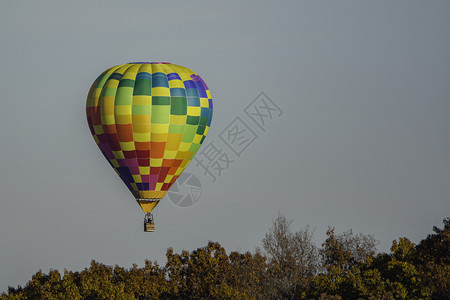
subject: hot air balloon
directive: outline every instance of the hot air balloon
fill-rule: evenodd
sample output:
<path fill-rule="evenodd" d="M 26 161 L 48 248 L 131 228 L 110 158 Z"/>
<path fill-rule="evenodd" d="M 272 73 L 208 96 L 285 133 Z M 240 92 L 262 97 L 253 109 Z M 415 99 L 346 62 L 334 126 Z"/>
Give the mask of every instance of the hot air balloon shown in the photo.
<path fill-rule="evenodd" d="M 211 124 L 213 105 L 210 91 L 201 77 L 188 68 L 170 63 L 154 62 L 134 62 L 109 68 L 96 79 L 89 91 L 86 105 L 87 121 L 94 140 L 109 163 L 131 192 L 145 214 L 144 231 L 154 231 L 154 223 L 152 211 L 191 161 L 205 139 Z"/>

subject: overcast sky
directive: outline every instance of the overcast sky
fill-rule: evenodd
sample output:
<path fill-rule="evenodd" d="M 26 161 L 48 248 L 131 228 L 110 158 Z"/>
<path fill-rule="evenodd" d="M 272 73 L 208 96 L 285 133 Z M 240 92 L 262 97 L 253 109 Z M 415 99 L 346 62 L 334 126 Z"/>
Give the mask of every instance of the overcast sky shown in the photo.
<path fill-rule="evenodd" d="M 450 214 L 450 1 L 380 1 L 208 1 L 0 1 L 0 142 L 0 290 L 26 283 L 36 271 L 53 269 L 83 270 L 93 259 L 106 264 L 130 267 L 133 262 L 141 266 L 147 258 L 164 264 L 166 248 L 172 247 L 177 251 L 202 247 L 210 240 L 218 241 L 228 250 L 255 250 L 279 211 L 293 221 L 293 230 L 309 225 L 316 228 L 316 243 L 322 243 L 328 226 L 335 226 L 338 233 L 349 229 L 376 236 L 381 251 L 388 251 L 393 239 L 405 236 L 417 243 Z M 132 196 L 102 156 L 90 134 L 85 117 L 85 103 L 90 84 L 108 67 L 133 61 L 167 61 L 190 68 L 201 75 L 213 93 L 214 113 L 211 128 L 203 147 L 211 142 L 233 161 L 214 181 L 193 163 L 185 170 L 201 181 L 202 193 L 197 203 L 190 208 L 179 208 L 165 198 L 156 211 L 156 233 L 143 233 L 143 214 Z M 237 156 L 219 136 L 236 125 L 245 125 L 252 140 Z M 245 113 L 258 103 L 253 100 L 263 91 L 278 109 L 261 127 Z"/>

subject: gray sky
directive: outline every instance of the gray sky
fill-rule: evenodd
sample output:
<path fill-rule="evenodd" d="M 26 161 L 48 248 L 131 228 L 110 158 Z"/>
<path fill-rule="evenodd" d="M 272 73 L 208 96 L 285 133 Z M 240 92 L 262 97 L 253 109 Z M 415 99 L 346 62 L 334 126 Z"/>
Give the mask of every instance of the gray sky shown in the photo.
<path fill-rule="evenodd" d="M 128 267 L 134 262 L 141 266 L 146 258 L 164 263 L 166 248 L 171 247 L 178 251 L 204 246 L 208 240 L 217 240 L 228 250 L 253 250 L 260 242 L 279 211 L 294 220 L 293 229 L 309 225 L 316 228 L 316 243 L 321 244 L 328 226 L 335 226 L 338 233 L 350 229 L 381 239 L 380 250 L 387 252 L 393 239 L 405 236 L 417 243 L 450 213 L 450 1 L 403 1 L 227 1 L 221 2 L 79 1 L 1 1 L 0 6 L 0 93 L 1 97 L 0 128 L 0 290 L 26 283 L 36 271 L 54 269 L 82 270 L 94 259 L 106 264 Z M 155 234 L 144 233 L 142 229 L 143 214 L 131 195 L 101 155 L 90 134 L 85 117 L 85 101 L 89 86 L 105 68 L 132 61 L 167 61 L 186 66 L 200 74 L 212 91 L 214 106 L 213 122 L 205 144 L 213 141 L 232 157 L 233 153 L 222 144 L 219 135 L 235 117 L 240 117 L 259 137 L 213 182 L 192 163 L 186 171 L 200 178 L 203 192 L 199 202 L 190 208 L 179 208 L 164 199 L 157 210 Z M 271 120 L 263 132 L 244 114 L 244 109 L 263 90 L 284 112 Z"/>

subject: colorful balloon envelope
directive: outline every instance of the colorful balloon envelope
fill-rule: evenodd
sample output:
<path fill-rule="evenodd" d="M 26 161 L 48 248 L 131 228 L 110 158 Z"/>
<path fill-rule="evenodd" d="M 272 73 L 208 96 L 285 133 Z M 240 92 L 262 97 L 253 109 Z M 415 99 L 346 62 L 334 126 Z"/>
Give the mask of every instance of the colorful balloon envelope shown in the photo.
<path fill-rule="evenodd" d="M 205 139 L 211 124 L 213 105 L 210 91 L 204 81 L 193 71 L 185 67 L 168 63 L 152 62 L 135 62 L 116 66 L 107 70 L 96 79 L 88 94 L 86 108 L 88 124 L 95 141 L 107 160 L 134 196 L 144 212 L 150 213 L 163 197 L 191 161 Z"/>

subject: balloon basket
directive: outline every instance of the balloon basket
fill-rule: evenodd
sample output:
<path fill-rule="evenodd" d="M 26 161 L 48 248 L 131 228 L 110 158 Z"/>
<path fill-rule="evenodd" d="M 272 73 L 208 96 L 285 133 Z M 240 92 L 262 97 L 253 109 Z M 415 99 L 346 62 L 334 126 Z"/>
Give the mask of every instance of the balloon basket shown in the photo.
<path fill-rule="evenodd" d="M 154 220 L 152 215 L 151 213 L 147 213 L 144 219 L 144 232 L 154 232 L 155 230 Z"/>

